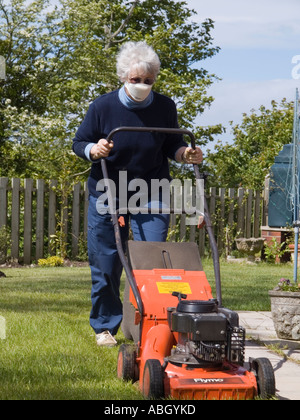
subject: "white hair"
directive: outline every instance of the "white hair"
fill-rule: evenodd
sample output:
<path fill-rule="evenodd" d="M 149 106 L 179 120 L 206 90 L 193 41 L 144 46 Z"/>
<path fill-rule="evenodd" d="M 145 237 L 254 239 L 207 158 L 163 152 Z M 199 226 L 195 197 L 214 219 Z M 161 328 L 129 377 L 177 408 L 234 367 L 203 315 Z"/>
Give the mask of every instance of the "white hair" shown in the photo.
<path fill-rule="evenodd" d="M 146 72 L 152 74 L 156 78 L 160 70 L 160 61 L 158 56 L 154 49 L 145 42 L 141 41 L 137 42 L 128 41 L 121 48 L 117 56 L 117 74 L 122 82 L 125 82 L 127 78 L 130 71 L 135 68 L 141 69 Z"/>

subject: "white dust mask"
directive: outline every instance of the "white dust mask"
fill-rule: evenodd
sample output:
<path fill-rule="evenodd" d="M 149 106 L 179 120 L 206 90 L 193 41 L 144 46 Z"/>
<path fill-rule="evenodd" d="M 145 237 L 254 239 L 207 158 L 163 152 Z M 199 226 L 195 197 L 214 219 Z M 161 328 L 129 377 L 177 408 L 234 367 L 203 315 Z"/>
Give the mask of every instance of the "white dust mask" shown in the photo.
<path fill-rule="evenodd" d="M 140 102 L 144 101 L 147 98 L 151 91 L 153 85 L 146 84 L 142 83 L 138 83 L 134 84 L 133 83 L 125 82 L 125 86 L 127 90 L 130 95 L 135 101 Z"/>

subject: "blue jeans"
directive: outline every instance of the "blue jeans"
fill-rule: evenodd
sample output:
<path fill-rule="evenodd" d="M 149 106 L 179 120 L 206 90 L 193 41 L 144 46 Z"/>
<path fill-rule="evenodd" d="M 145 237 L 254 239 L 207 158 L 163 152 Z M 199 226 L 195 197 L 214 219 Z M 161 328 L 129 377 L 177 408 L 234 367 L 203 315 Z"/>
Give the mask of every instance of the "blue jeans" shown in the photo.
<path fill-rule="evenodd" d="M 110 214 L 99 215 L 96 208 L 97 198 L 90 195 L 88 215 L 88 250 L 92 281 L 91 297 L 92 303 L 92 309 L 90 315 L 90 324 L 96 334 L 108 330 L 112 335 L 116 335 L 122 320 L 122 304 L 119 291 L 120 285 L 120 280 L 123 268 L 119 258 L 116 246 L 113 226 Z M 163 242 L 166 240 L 169 223 L 169 214 L 139 214 L 135 215 L 124 215 L 125 227 L 120 228 L 123 246 L 128 238 L 129 226 L 129 219 L 134 240 L 139 241 L 154 241 Z"/>

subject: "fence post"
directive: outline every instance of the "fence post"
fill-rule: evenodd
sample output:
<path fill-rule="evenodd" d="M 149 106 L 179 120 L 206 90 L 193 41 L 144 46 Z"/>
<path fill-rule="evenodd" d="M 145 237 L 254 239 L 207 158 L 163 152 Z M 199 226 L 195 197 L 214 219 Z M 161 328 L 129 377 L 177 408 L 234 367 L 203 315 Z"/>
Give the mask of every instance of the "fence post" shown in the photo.
<path fill-rule="evenodd" d="M 12 178 L 12 198 L 11 221 L 11 238 L 12 242 L 11 249 L 11 258 L 16 261 L 20 260 L 19 259 L 19 245 L 20 223 L 20 179 L 16 178 Z"/>
<path fill-rule="evenodd" d="M 268 226 L 268 215 L 269 197 L 270 179 L 269 175 L 265 178 L 265 182 L 263 192 L 263 200 L 262 219 L 262 226 Z"/>
<path fill-rule="evenodd" d="M 36 187 L 37 192 L 36 197 L 36 206 L 37 210 L 36 219 L 36 261 L 37 261 L 44 256 L 44 202 L 45 184 L 44 180 L 39 179 L 41 180 L 37 180 Z"/>
<path fill-rule="evenodd" d="M 78 246 L 79 242 L 80 228 L 80 201 L 81 183 L 79 182 L 73 186 L 73 195 L 72 216 L 72 257 L 75 258 L 78 254 L 79 247 Z"/>
<path fill-rule="evenodd" d="M 255 237 L 259 237 L 260 235 L 260 228 L 262 221 L 262 217 L 260 217 L 261 213 L 261 192 L 258 190 L 256 190 L 255 193 L 254 212 L 254 225 L 253 236 Z"/>
<path fill-rule="evenodd" d="M 2 177 L 1 179 L 0 177 L 0 231 L 3 227 L 5 236 L 6 238 L 7 217 L 7 198 L 8 182 L 8 178 L 6 178 Z M 6 241 L 6 242 L 0 250 L 0 264 L 5 263 L 7 256 L 8 241 Z"/>
<path fill-rule="evenodd" d="M 196 226 L 194 225 L 190 225 L 190 231 L 189 242 L 196 242 Z"/>
<path fill-rule="evenodd" d="M 66 258 L 67 254 L 67 250 L 68 230 L 68 198 L 69 184 L 67 183 L 62 183 L 61 186 L 61 199 L 60 220 L 60 246 L 61 254 L 62 258 Z"/>
<path fill-rule="evenodd" d="M 6 177 L 1 177 L 0 180 L 0 228 L 7 225 L 7 197 L 8 183 L 9 179 Z"/>
<path fill-rule="evenodd" d="M 217 240 L 219 252 L 221 255 L 224 245 L 224 240 L 225 232 L 224 227 L 225 223 L 225 188 L 221 188 L 219 189 L 220 207 L 219 217 L 218 230 L 218 235 Z"/>
<path fill-rule="evenodd" d="M 244 235 L 245 212 L 244 195 L 244 190 L 243 188 L 239 188 L 238 191 L 238 196 L 237 200 L 238 204 L 237 226 L 237 237 L 243 237 Z"/>
<path fill-rule="evenodd" d="M 179 220 L 180 218 L 180 241 L 187 241 L 186 223 L 186 214 L 181 214 Z"/>
<path fill-rule="evenodd" d="M 253 203 L 253 191 L 251 190 L 247 190 L 247 194 L 248 194 L 247 198 L 247 202 L 246 223 L 246 238 L 250 238 L 252 235 L 252 222 L 251 217 L 252 219 Z"/>
<path fill-rule="evenodd" d="M 51 256 L 55 255 L 56 253 L 56 246 L 53 246 L 53 238 L 56 234 L 56 213 L 57 199 L 57 195 L 56 190 L 58 183 L 56 180 L 50 180 L 49 187 L 49 195 L 48 216 L 48 251 Z"/>
<path fill-rule="evenodd" d="M 232 245 L 234 240 L 233 236 L 234 218 L 234 211 L 235 193 L 235 189 L 233 188 L 229 188 L 228 195 L 228 202 L 229 200 L 228 207 L 228 217 L 226 229 L 226 240 L 225 244 L 226 250 L 226 257 L 229 255 L 232 248 Z"/>
<path fill-rule="evenodd" d="M 233 188 L 229 188 L 228 194 L 229 204 L 228 221 L 228 225 L 230 229 L 232 229 L 234 222 L 234 211 L 235 193 L 235 189 Z"/>
<path fill-rule="evenodd" d="M 33 183 L 33 179 L 25 179 L 24 182 L 24 264 L 30 264 L 32 260 L 32 201 Z"/>
<path fill-rule="evenodd" d="M 175 215 L 172 211 L 174 210 L 174 186 L 172 186 L 170 192 L 170 205 L 171 211 L 170 220 L 170 224 L 169 226 L 170 228 L 169 241 L 174 243 L 176 235 L 174 231 L 175 231 L 176 227 L 176 213 Z"/>
<path fill-rule="evenodd" d="M 216 187 L 211 187 L 210 190 L 209 210 L 211 216 L 212 226 L 213 232 L 215 232 L 215 224 L 216 218 L 215 214 L 216 210 Z"/>

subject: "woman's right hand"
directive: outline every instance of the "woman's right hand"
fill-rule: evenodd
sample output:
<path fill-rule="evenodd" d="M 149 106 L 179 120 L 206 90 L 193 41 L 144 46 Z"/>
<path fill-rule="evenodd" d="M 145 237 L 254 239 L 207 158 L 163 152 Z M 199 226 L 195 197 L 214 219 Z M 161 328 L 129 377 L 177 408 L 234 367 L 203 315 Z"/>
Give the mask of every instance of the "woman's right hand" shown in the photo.
<path fill-rule="evenodd" d="M 100 139 L 97 144 L 96 144 L 91 148 L 90 152 L 90 156 L 92 160 L 97 160 L 101 158 L 108 157 L 113 147 L 113 141 L 109 142 L 105 139 Z"/>

